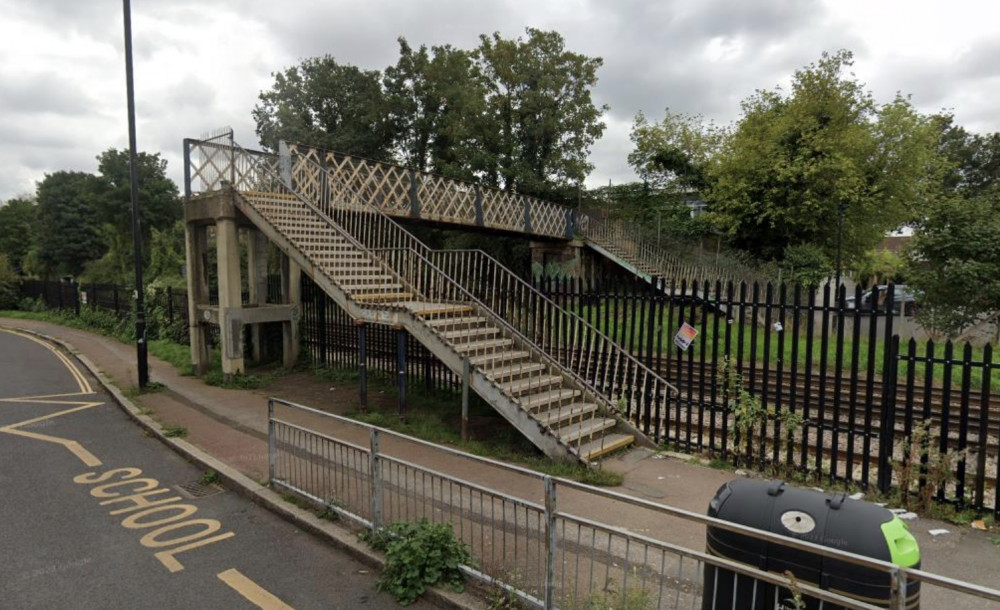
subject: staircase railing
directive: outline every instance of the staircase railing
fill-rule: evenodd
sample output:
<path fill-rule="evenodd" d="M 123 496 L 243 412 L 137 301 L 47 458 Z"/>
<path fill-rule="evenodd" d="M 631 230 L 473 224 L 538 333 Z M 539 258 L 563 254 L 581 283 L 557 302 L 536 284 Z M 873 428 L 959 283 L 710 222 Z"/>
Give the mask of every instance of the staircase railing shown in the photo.
<path fill-rule="evenodd" d="M 675 387 L 635 358 L 605 334 L 578 315 L 562 308 L 483 251 L 433 251 L 366 199 L 400 188 L 382 172 L 367 172 L 369 180 L 360 182 L 364 196 L 333 176 L 316 159 L 315 155 L 294 154 L 286 168 L 276 155 L 244 150 L 230 143 L 193 142 L 194 149 L 202 152 L 201 158 L 210 161 L 211 171 L 196 166 L 193 176 L 200 176 L 206 191 L 234 184 L 241 190 L 292 194 L 358 249 L 386 265 L 412 293 L 429 302 L 458 303 L 470 301 L 477 304 L 524 345 L 547 355 L 565 375 L 574 379 L 608 407 L 613 408 L 644 433 L 658 438 Z M 283 184 L 290 177 L 295 191 Z M 472 358 L 480 354 L 473 350 L 465 355 Z M 509 298 L 499 299 L 502 290 Z M 520 374 L 515 367 L 509 374 Z"/>
<path fill-rule="evenodd" d="M 379 211 L 372 212 L 370 206 L 331 206 L 329 196 L 316 205 L 301 194 L 292 190 L 279 175 L 281 164 L 263 153 L 245 151 L 233 142 L 231 156 L 233 173 L 229 175 L 233 183 L 239 185 L 250 198 L 273 199 L 279 202 L 294 198 L 298 207 L 308 209 L 318 218 L 323 220 L 338 236 L 369 257 L 386 265 L 413 293 L 414 304 L 435 304 L 478 305 L 479 313 L 489 316 L 491 323 L 504 330 L 520 347 L 539 353 L 545 353 L 528 338 L 519 333 L 516 328 L 498 316 L 435 265 L 424 253 L 428 249 Z M 559 404 L 554 410 L 561 425 L 578 425 L 582 428 L 587 421 L 603 416 L 599 413 L 574 412 L 569 405 Z M 493 368 L 492 364 L 502 361 L 503 355 L 485 346 L 466 350 L 463 356 L 470 359 L 478 358 L 477 367 L 486 370 Z M 567 445 L 576 448 L 603 436 L 600 430 L 593 430 L 571 440 L 561 439 Z M 580 379 L 594 402 L 604 407 L 604 411 L 614 411 L 615 405 Z M 519 376 L 518 383 L 537 384 L 547 373 L 543 370 L 529 370 L 526 376 Z M 570 378 L 576 378 L 576 374 L 556 361 L 550 361 L 549 366 Z M 320 265 L 317 270 L 336 283 L 337 277 Z M 225 188 L 229 180 L 219 180 L 215 189 Z M 327 213 L 331 212 L 347 222 L 346 227 Z M 389 244 L 405 242 L 407 247 L 383 247 Z M 448 328 L 439 326 L 433 330 L 438 333 L 447 332 Z M 378 227 L 390 229 L 382 233 L 377 232 Z M 374 248 L 365 240 L 374 240 Z M 502 384 L 504 379 L 493 379 Z M 348 210 L 355 207 L 354 214 Z"/>
<path fill-rule="evenodd" d="M 765 283 L 773 279 L 747 267 L 734 269 L 726 266 L 686 262 L 666 250 L 650 237 L 645 229 L 639 225 L 622 219 L 612 218 L 602 218 L 595 214 L 581 213 L 578 218 L 578 231 L 589 240 L 615 255 L 624 259 L 644 273 L 678 284 L 682 281 L 702 281 L 708 278 L 720 278 L 723 282 L 730 281 L 751 283 L 755 281 Z"/>
<path fill-rule="evenodd" d="M 354 222 L 364 226 L 393 227 L 374 249 L 385 258 L 398 257 L 390 265 L 426 294 L 429 283 L 441 279 L 423 277 L 412 253 L 430 262 L 467 295 L 510 325 L 520 335 L 557 362 L 585 387 L 609 400 L 619 413 L 644 433 L 656 436 L 663 412 L 676 388 L 580 316 L 561 307 L 489 255 L 479 250 L 432 250 L 382 212 L 381 206 L 365 204 L 370 200 L 378 200 L 379 194 L 398 193 L 409 183 L 409 177 L 399 172 L 381 171 L 377 168 L 359 169 L 370 162 L 354 159 L 354 176 L 369 176 L 353 181 L 360 191 L 336 178 L 344 175 L 342 171 L 330 172 L 331 163 L 321 164 L 319 151 L 294 146 L 291 166 L 294 184 L 339 222 Z M 330 154 L 332 162 L 338 157 Z"/>

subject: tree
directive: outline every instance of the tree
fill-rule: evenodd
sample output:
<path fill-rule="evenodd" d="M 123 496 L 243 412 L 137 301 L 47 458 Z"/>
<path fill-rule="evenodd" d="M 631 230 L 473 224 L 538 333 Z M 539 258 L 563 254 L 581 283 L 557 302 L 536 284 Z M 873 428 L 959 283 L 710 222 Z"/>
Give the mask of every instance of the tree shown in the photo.
<path fill-rule="evenodd" d="M 597 71 L 604 61 L 568 51 L 560 33 L 527 28 L 527 39 L 506 40 L 496 33 L 491 36 L 482 35 L 475 56 L 478 66 L 477 75 L 486 91 L 485 112 L 477 127 L 480 147 L 484 154 L 475 168 L 489 185 L 539 196 L 546 196 L 570 185 L 579 184 L 593 167 L 587 160 L 590 147 L 605 131 L 601 116 L 607 108 L 593 104 L 589 90 L 597 83 Z"/>
<path fill-rule="evenodd" d="M 24 261 L 34 244 L 37 207 L 34 197 L 26 196 L 20 196 L 9 200 L 0 207 L 0 253 L 6 254 L 10 266 L 16 273 L 24 273 Z"/>
<path fill-rule="evenodd" d="M 641 111 L 636 117 L 631 130 L 630 137 L 635 147 L 628 157 L 628 162 L 643 181 L 655 187 L 677 193 L 698 192 L 706 186 L 706 166 L 722 145 L 726 136 L 726 130 L 696 115 L 676 114 L 667 109 L 664 117 L 659 123 L 651 123 Z"/>
<path fill-rule="evenodd" d="M 877 245 L 887 231 L 920 217 L 920 211 L 940 196 L 940 164 L 936 153 L 938 128 L 934 120 L 916 113 L 907 99 L 900 97 L 879 107 L 853 76 L 845 78 L 844 71 L 852 65 L 852 55 L 842 50 L 796 72 L 789 96 L 779 91 L 759 91 L 742 103 L 743 116 L 708 169 L 712 186 L 709 195 L 712 213 L 735 245 L 765 259 L 780 259 L 788 247 L 810 242 L 819 245 L 830 259 L 837 249 L 838 222 L 843 219 L 842 251 L 846 263 Z"/>
<path fill-rule="evenodd" d="M 1000 133 L 995 133 L 983 135 L 970 133 L 960 126 L 955 125 L 951 114 L 936 117 L 940 126 L 939 152 L 948 165 L 944 177 L 944 187 L 948 192 L 971 196 L 993 192 L 1000 186 Z"/>
<path fill-rule="evenodd" d="M 393 140 L 392 122 L 386 98 L 381 86 L 379 71 L 364 71 L 354 66 L 338 64 L 331 55 L 303 60 L 300 65 L 272 75 L 275 80 L 270 90 L 261 92 L 252 113 L 261 145 L 275 151 L 280 140 L 295 142 L 378 160 L 390 159 Z"/>
<path fill-rule="evenodd" d="M 482 84 L 475 76 L 476 69 L 471 52 L 455 49 L 449 45 L 432 47 L 429 52 L 425 45 L 414 51 L 404 38 L 399 38 L 400 56 L 396 65 L 386 68 L 383 80 L 395 136 L 394 147 L 403 163 L 418 170 L 439 173 L 458 178 L 470 179 L 478 151 L 475 142 L 475 128 L 483 110 L 485 94 Z"/>
<path fill-rule="evenodd" d="M 104 259 L 87 268 L 87 280 L 127 283 L 134 273 L 134 243 L 132 233 L 132 220 L 130 154 L 128 150 L 109 149 L 98 156 L 98 190 L 96 200 L 97 219 L 101 226 L 100 233 L 105 244 Z M 177 187 L 167 176 L 167 162 L 157 153 L 151 154 L 140 151 L 137 155 L 138 165 L 138 194 L 142 257 L 144 266 L 149 263 L 152 235 L 154 231 L 167 229 L 181 219 L 182 208 Z"/>
<path fill-rule="evenodd" d="M 950 197 L 931 207 L 915 233 L 909 253 L 908 284 L 916 289 L 921 306 L 917 311 L 917 317 L 925 327 L 952 337 L 978 321 L 982 315 L 1000 311 L 1000 240 L 1000 200 L 988 195 L 978 195 L 970 198 Z"/>
<path fill-rule="evenodd" d="M 8 255 L 4 252 L 0 251 L 0 310 L 13 308 L 17 305 L 19 278 L 15 270 L 9 261 Z"/>
<path fill-rule="evenodd" d="M 59 171 L 45 176 L 37 185 L 38 262 L 44 275 L 48 277 L 66 275 L 78 276 L 87 262 L 103 255 L 105 247 L 99 234 L 98 207 L 101 185 L 96 176 L 82 172 Z"/>

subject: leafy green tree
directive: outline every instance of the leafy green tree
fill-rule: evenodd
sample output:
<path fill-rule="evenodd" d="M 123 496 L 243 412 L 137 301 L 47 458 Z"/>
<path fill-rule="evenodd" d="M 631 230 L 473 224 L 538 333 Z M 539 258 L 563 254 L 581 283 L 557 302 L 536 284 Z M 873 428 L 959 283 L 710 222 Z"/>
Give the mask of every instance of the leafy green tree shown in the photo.
<path fill-rule="evenodd" d="M 854 77 L 843 74 L 852 64 L 852 55 L 846 50 L 831 55 L 824 53 L 820 61 L 795 73 L 790 94 L 774 91 L 759 91 L 742 103 L 743 116 L 709 168 L 711 212 L 736 245 L 764 259 L 780 259 L 787 247 L 805 243 L 818 244 L 831 259 L 837 247 L 838 221 L 843 217 L 843 250 L 845 263 L 878 244 L 886 232 L 920 216 L 920 211 L 939 196 L 941 166 L 937 152 L 939 127 L 932 118 L 916 114 L 908 100 L 902 97 L 879 107 Z"/>
<path fill-rule="evenodd" d="M 109 149 L 98 156 L 98 194 L 96 206 L 102 237 L 106 245 L 105 258 L 109 259 L 88 270 L 88 280 L 126 283 L 132 278 L 134 263 L 132 228 L 130 157 L 129 150 Z M 153 231 L 172 227 L 182 216 L 182 208 L 176 184 L 167 177 L 167 162 L 157 153 L 138 152 L 138 203 L 140 221 L 141 249 L 144 265 L 150 260 L 150 247 Z"/>
<path fill-rule="evenodd" d="M 387 100 L 381 85 L 381 74 L 377 71 L 365 71 L 354 66 L 340 64 L 330 55 L 307 59 L 283 72 L 273 73 L 274 83 L 270 89 L 259 94 L 260 103 L 255 106 L 252 113 L 261 145 L 275 151 L 280 140 L 301 143 L 378 160 L 385 160 L 390 157 L 393 141 L 393 126 Z"/>
<path fill-rule="evenodd" d="M 12 269 L 18 273 L 23 273 L 24 267 L 24 261 L 34 244 L 37 210 L 37 206 L 33 197 L 27 196 L 12 198 L 0 206 L 0 253 L 5 254 Z"/>
<path fill-rule="evenodd" d="M 867 252 L 856 261 L 853 269 L 859 284 L 864 287 L 868 287 L 879 284 L 896 283 L 904 283 L 906 264 L 903 258 L 890 250 L 878 248 Z"/>
<path fill-rule="evenodd" d="M 98 215 L 102 186 L 97 176 L 82 172 L 59 171 L 45 176 L 37 185 L 38 263 L 42 274 L 47 277 L 67 275 L 78 276 L 86 263 L 101 256 L 106 249 L 99 232 Z"/>
<path fill-rule="evenodd" d="M 183 211 L 177 186 L 167 175 L 167 161 L 161 158 L 159 153 L 138 152 L 137 156 L 138 164 L 138 196 L 140 224 L 143 237 L 143 250 L 147 252 L 149 240 L 154 229 L 162 230 L 171 227 L 182 217 Z M 128 150 L 109 149 L 97 157 L 100 183 L 103 187 L 99 204 L 100 220 L 113 226 L 120 232 L 131 236 L 132 219 L 130 163 Z"/>
<path fill-rule="evenodd" d="M 404 38 L 399 38 L 400 56 L 396 65 L 386 68 L 383 79 L 392 119 L 396 150 L 402 163 L 421 171 L 428 171 L 460 178 L 471 178 L 472 159 L 479 153 L 475 142 L 475 128 L 484 108 L 485 92 L 480 81 L 475 76 L 477 69 L 471 53 L 447 45 L 413 50 Z"/>
<path fill-rule="evenodd" d="M 829 277 L 833 266 L 821 247 L 815 244 L 806 243 L 787 246 L 783 255 L 782 267 L 786 280 L 793 283 L 797 283 L 805 287 L 818 286 L 824 279 Z"/>
<path fill-rule="evenodd" d="M 20 279 L 17 273 L 9 261 L 8 255 L 4 252 L 0 251 L 0 310 L 13 308 L 17 305 L 18 297 L 18 287 Z"/>
<path fill-rule="evenodd" d="M 970 196 L 996 191 L 1000 184 L 1000 133 L 995 133 L 983 135 L 970 133 L 960 126 L 954 124 L 953 117 L 949 115 L 937 117 L 941 128 L 939 151 L 949 165 L 944 176 L 944 187 L 950 192 Z"/>
<path fill-rule="evenodd" d="M 147 274 L 150 286 L 159 287 L 186 288 L 186 281 L 181 272 L 182 268 L 186 263 L 185 240 L 184 226 L 183 222 L 177 222 L 172 226 L 162 230 L 154 229 L 150 248 L 151 260 Z"/>
<path fill-rule="evenodd" d="M 475 53 L 479 77 L 486 91 L 485 111 L 477 128 L 482 155 L 475 168 L 487 184 L 536 196 L 547 196 L 563 187 L 580 183 L 593 167 L 587 160 L 590 147 L 604 132 L 601 116 L 607 108 L 596 106 L 591 97 L 591 88 L 597 83 L 597 71 L 604 61 L 566 50 L 564 39 L 556 32 L 527 28 L 527 39 L 508 40 L 495 33 L 491 36 L 482 35 Z"/>
<path fill-rule="evenodd" d="M 917 311 L 917 317 L 925 327 L 951 337 L 978 321 L 981 316 L 1000 310 L 1000 228 L 1000 201 L 988 195 L 978 195 L 970 198 L 952 197 L 939 202 L 930 208 L 915 234 L 908 255 L 909 262 L 908 283 L 918 291 L 920 306 Z"/>
<path fill-rule="evenodd" d="M 706 186 L 706 170 L 708 163 L 719 150 L 727 134 L 726 130 L 700 116 L 671 113 L 668 108 L 661 122 L 651 123 L 641 111 L 635 118 L 630 136 L 635 148 L 628 156 L 628 162 L 644 182 L 661 189 L 679 193 L 698 192 Z"/>

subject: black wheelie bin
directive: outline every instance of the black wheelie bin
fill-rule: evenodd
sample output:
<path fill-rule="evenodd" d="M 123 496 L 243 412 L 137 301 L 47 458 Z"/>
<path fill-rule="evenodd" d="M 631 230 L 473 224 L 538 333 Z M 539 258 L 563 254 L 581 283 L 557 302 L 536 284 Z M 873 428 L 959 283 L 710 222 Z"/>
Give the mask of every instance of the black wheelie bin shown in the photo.
<path fill-rule="evenodd" d="M 918 545 L 905 523 L 886 509 L 864 501 L 848 499 L 844 493 L 829 493 L 793 488 L 780 481 L 737 479 L 722 486 L 710 503 L 708 514 L 726 521 L 893 563 L 902 567 L 920 568 L 920 555 Z M 780 574 L 790 571 L 798 581 L 878 606 L 889 607 L 891 582 L 885 571 L 871 569 L 711 526 L 707 530 L 707 550 L 709 554 L 740 562 L 762 570 Z M 703 610 L 788 607 L 793 592 L 706 563 L 703 584 Z M 919 609 L 919 583 L 911 580 L 907 584 L 907 610 Z M 819 608 L 819 601 L 804 596 L 807 609 Z M 841 606 L 823 604 L 824 610 L 839 610 Z"/>

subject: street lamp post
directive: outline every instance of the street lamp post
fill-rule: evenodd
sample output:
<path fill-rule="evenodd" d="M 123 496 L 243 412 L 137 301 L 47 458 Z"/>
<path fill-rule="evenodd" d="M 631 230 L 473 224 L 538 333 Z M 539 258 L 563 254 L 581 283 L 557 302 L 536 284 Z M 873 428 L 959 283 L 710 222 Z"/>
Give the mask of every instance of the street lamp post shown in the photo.
<path fill-rule="evenodd" d="M 148 383 L 148 356 L 146 338 L 146 328 L 142 266 L 140 224 L 138 201 L 138 163 L 136 137 L 131 28 L 130 0 L 123 0 L 126 73 L 127 105 L 130 157 L 130 185 L 134 255 L 136 327 L 138 383 L 140 388 L 145 388 Z"/>

